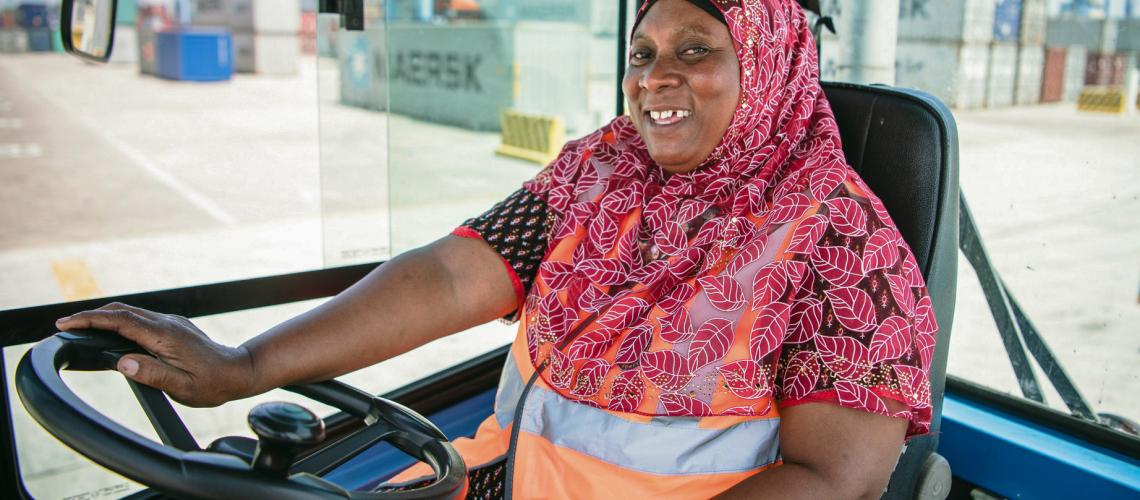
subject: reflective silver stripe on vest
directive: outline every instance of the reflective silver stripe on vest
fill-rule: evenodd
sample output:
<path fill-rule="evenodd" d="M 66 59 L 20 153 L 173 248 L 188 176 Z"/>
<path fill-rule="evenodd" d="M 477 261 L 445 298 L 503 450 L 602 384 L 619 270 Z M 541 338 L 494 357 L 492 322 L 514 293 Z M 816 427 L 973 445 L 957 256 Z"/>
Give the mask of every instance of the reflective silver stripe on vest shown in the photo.
<path fill-rule="evenodd" d="M 723 473 L 749 471 L 775 462 L 778 457 L 779 419 L 756 420 L 746 421 L 726 429 L 703 429 L 698 427 L 699 418 L 657 417 L 646 423 L 632 422 L 605 411 L 569 401 L 556 393 L 535 385 L 528 394 L 522 417 L 521 431 L 539 435 L 556 445 L 568 448 L 620 467 L 649 473 L 673 475 Z M 512 357 L 508 356 L 496 401 L 496 417 L 501 426 L 509 425 L 524 386 Z"/>
<path fill-rule="evenodd" d="M 526 385 L 519 375 L 518 368 L 514 360 L 514 353 L 508 351 L 498 386 L 494 408 L 495 416 L 500 428 L 505 428 L 512 423 L 518 402 Z"/>

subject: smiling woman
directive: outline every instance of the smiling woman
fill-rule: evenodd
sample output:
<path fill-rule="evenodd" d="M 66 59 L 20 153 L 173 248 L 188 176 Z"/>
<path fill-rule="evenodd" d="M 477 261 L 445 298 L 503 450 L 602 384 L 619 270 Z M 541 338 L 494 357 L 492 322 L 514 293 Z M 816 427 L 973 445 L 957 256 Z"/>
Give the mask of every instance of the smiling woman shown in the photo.
<path fill-rule="evenodd" d="M 329 379 L 408 351 L 427 342 L 505 315 L 520 322 L 497 391 L 494 411 L 473 438 L 454 441 L 470 470 L 471 496 L 568 497 L 709 497 L 724 493 L 751 496 L 834 498 L 875 497 L 883 490 L 906 438 L 928 433 L 931 415 L 929 372 L 937 327 L 921 272 L 885 208 L 844 159 L 834 118 L 818 81 L 818 66 L 806 16 L 793 0 L 659 0 L 643 6 L 633 35 L 626 86 L 631 113 L 564 147 L 557 159 L 502 203 L 435 243 L 395 258 L 331 301 L 236 348 L 215 344 L 186 320 L 117 304 L 60 320 L 60 329 L 96 327 L 118 331 L 153 353 L 122 356 L 117 369 L 190 405 L 214 405 L 288 384 Z M 420 487 L 431 469 L 421 465 L 405 471 L 388 483 L 393 488 Z"/>

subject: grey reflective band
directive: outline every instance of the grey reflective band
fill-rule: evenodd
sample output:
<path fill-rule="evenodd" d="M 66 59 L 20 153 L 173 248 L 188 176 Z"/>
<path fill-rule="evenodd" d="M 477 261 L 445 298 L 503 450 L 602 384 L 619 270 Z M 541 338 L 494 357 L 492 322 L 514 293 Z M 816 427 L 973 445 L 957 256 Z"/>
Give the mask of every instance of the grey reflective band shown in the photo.
<path fill-rule="evenodd" d="M 727 473 L 749 471 L 774 463 L 779 457 L 779 419 L 749 420 L 725 429 L 705 429 L 698 427 L 700 418 L 656 417 L 645 423 L 633 422 L 603 410 L 572 402 L 554 392 L 536 385 L 529 391 L 521 422 L 521 431 L 540 436 L 556 445 L 568 448 L 622 468 L 655 474 L 680 475 Z M 508 356 L 496 402 L 496 419 L 502 427 L 510 424 L 524 385 L 512 358 Z"/>

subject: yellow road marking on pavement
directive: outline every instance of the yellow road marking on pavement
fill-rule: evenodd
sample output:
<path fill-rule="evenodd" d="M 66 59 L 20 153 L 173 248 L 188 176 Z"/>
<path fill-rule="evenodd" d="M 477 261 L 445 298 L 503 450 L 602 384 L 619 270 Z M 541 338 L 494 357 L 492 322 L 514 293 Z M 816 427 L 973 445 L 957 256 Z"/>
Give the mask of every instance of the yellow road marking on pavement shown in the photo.
<path fill-rule="evenodd" d="M 62 291 L 65 301 L 74 301 L 100 297 L 104 295 L 84 261 L 79 259 L 51 262 L 52 271 Z"/>

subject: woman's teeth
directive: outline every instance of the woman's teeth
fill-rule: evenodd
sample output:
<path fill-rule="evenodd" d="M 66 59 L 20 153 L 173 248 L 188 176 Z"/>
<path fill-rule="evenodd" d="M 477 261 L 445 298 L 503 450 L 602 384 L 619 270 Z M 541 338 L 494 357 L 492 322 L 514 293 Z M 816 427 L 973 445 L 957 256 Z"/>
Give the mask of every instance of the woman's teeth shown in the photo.
<path fill-rule="evenodd" d="M 650 111 L 649 113 L 652 120 L 660 125 L 666 125 L 678 122 L 690 116 L 691 116 L 691 111 L 679 110 L 667 110 L 665 111 Z"/>

